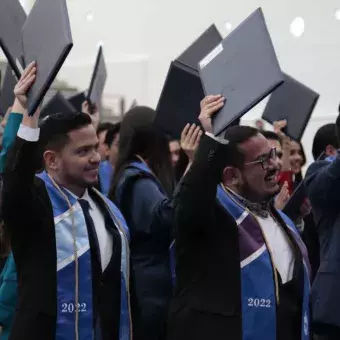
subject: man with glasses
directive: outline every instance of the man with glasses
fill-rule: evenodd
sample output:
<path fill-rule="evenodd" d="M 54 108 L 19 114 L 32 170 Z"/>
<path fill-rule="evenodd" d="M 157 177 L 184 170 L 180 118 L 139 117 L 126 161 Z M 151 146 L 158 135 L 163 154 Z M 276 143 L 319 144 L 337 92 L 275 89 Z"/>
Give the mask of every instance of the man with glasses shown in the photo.
<path fill-rule="evenodd" d="M 224 100 L 219 96 L 208 96 L 201 103 L 200 121 L 207 135 L 202 139 L 191 169 L 184 178 L 176 200 L 176 262 L 177 286 L 171 308 L 169 323 L 169 339 L 178 340 L 192 339 L 237 340 L 310 340 L 309 327 L 309 264 L 306 249 L 292 221 L 272 206 L 272 199 L 279 191 L 277 176 L 279 172 L 276 150 L 258 130 L 250 127 L 238 126 L 228 128 L 223 139 L 212 136 L 211 116 L 222 107 Z"/>

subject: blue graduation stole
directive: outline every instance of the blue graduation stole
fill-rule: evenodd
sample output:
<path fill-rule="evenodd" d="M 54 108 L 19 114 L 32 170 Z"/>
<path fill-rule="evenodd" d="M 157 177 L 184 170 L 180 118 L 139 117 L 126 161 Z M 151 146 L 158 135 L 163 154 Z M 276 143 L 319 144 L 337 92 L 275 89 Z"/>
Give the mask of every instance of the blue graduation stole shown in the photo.
<path fill-rule="evenodd" d="M 132 162 L 127 166 L 127 171 L 131 170 L 136 169 L 139 171 L 148 175 L 148 177 L 152 178 L 157 185 L 160 191 L 165 195 L 166 195 L 163 188 L 161 184 L 149 168 L 144 162 Z M 175 285 L 176 280 L 175 265 L 175 241 L 173 241 L 170 246 L 169 248 L 170 256 L 170 266 L 172 278 L 173 285 Z"/>
<path fill-rule="evenodd" d="M 37 176 L 43 180 L 52 204 L 55 228 L 57 260 L 57 305 L 56 340 L 75 340 L 75 318 L 77 310 L 79 315 L 78 327 L 80 340 L 90 340 L 94 339 L 93 318 L 92 277 L 92 271 L 89 239 L 84 214 L 76 198 L 65 189 L 60 188 L 71 204 L 71 210 L 62 193 L 54 186 L 46 171 Z M 119 340 L 132 340 L 131 327 L 129 293 L 129 247 L 128 242 L 129 232 L 124 219 L 117 207 L 110 201 L 96 190 L 93 191 L 102 199 L 121 237 L 121 305 L 119 335 Z M 75 232 L 78 263 L 78 304 L 76 305 L 75 287 L 76 277 L 76 271 L 75 254 L 73 236 Z"/>
<path fill-rule="evenodd" d="M 326 158 L 325 159 L 325 160 L 331 163 L 335 161 L 336 157 L 337 156 L 330 156 Z"/>
<path fill-rule="evenodd" d="M 217 192 L 217 200 L 223 208 L 227 212 L 233 217 L 237 225 L 239 237 L 240 260 L 241 274 L 241 295 L 242 317 L 242 340 L 276 340 L 276 295 L 274 278 L 273 264 L 260 226 L 252 214 L 247 211 L 243 206 L 219 185 Z M 292 221 L 284 214 L 279 212 L 290 231 L 301 252 L 303 258 L 304 276 L 304 288 L 302 312 L 302 325 L 301 340 L 310 340 L 309 329 L 310 311 L 309 307 L 310 291 L 310 269 L 307 251 Z"/>
<path fill-rule="evenodd" d="M 100 189 L 102 194 L 106 196 L 108 196 L 111 184 L 111 182 L 113 174 L 113 168 L 110 162 L 106 160 L 101 162 L 99 167 L 99 171 Z"/>

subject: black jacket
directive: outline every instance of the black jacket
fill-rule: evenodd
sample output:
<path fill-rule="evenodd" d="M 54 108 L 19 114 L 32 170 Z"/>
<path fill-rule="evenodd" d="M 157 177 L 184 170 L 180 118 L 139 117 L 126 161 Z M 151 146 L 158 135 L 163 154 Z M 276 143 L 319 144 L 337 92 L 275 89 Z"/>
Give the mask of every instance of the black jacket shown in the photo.
<path fill-rule="evenodd" d="M 320 243 L 320 266 L 313 284 L 312 291 L 313 319 L 316 332 L 322 334 L 330 333 L 335 329 L 339 335 L 340 331 L 340 316 L 339 312 L 340 294 L 340 246 L 340 197 L 339 193 L 340 187 L 340 159 L 339 154 L 332 163 L 324 160 L 320 160 L 313 163 L 307 171 L 305 179 L 305 186 L 307 194 L 311 202 L 312 208 Z"/>
<path fill-rule="evenodd" d="M 175 295 L 170 308 L 170 316 L 168 326 L 168 340 L 185 340 L 189 339 L 202 340 L 210 339 L 217 340 L 242 340 L 241 285 L 239 239 L 236 221 L 216 202 L 216 191 L 221 178 L 228 150 L 226 146 L 206 136 L 202 140 L 196 155 L 194 163 L 183 180 L 175 202 L 176 218 L 176 263 L 177 285 Z M 300 311 L 301 305 L 303 271 L 301 255 L 295 244 L 296 262 L 294 273 L 294 281 L 288 289 L 280 287 L 280 310 L 277 314 L 277 329 L 285 331 L 287 320 L 294 313 L 293 326 L 286 332 L 300 335 L 301 315 Z M 278 339 L 296 340 L 280 330 Z M 273 213 L 282 226 L 287 228 L 274 208 Z M 299 297 L 295 300 L 295 294 Z M 296 333 L 296 323 L 298 328 Z"/>
<path fill-rule="evenodd" d="M 33 339 L 38 340 L 55 340 L 57 306 L 56 243 L 53 213 L 51 203 L 43 181 L 35 176 L 38 162 L 37 154 L 38 142 L 30 142 L 17 138 L 8 155 L 7 164 L 4 175 L 3 190 L 3 214 L 5 225 L 11 235 L 11 243 L 17 268 L 18 280 L 18 305 L 10 339 L 15 340 Z M 118 339 L 120 307 L 120 239 L 113 225 L 107 226 L 112 233 L 114 247 L 111 261 L 105 271 L 99 277 L 94 275 L 93 270 L 94 299 L 101 318 L 103 340 L 113 340 Z M 107 221 L 106 209 L 98 203 Z"/>

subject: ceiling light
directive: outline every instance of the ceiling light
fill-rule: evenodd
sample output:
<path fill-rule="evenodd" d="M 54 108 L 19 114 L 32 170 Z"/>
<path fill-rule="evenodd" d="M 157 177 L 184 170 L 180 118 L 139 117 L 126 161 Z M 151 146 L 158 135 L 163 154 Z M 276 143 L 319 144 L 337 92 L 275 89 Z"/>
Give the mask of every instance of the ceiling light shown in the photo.
<path fill-rule="evenodd" d="M 304 19 L 300 17 L 297 17 L 291 22 L 290 27 L 290 31 L 293 36 L 298 37 L 302 37 L 300 36 L 304 33 L 305 27 Z"/>
<path fill-rule="evenodd" d="M 92 22 L 93 20 L 93 14 L 94 13 L 90 12 L 86 15 L 86 19 L 88 22 Z"/>
<path fill-rule="evenodd" d="M 334 14 L 336 19 L 339 20 L 340 20 L 340 9 L 337 9 Z"/>
<path fill-rule="evenodd" d="M 231 31 L 232 29 L 232 24 L 230 22 L 226 22 L 225 24 L 225 28 L 227 31 Z"/>

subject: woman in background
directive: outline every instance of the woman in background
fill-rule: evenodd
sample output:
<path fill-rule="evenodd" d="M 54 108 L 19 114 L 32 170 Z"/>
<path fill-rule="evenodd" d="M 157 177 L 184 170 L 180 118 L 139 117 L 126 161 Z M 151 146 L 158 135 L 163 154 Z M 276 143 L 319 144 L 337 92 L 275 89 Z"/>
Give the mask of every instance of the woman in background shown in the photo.
<path fill-rule="evenodd" d="M 137 106 L 126 113 L 122 122 L 120 132 L 119 155 L 112 186 L 109 196 L 111 200 L 115 201 L 122 212 L 129 226 L 131 239 L 130 245 L 131 255 L 131 280 L 132 284 L 131 299 L 134 340 L 161 340 L 166 338 L 165 326 L 167 318 L 169 301 L 172 295 L 172 277 L 170 249 L 174 236 L 174 202 L 172 196 L 174 183 L 169 146 L 167 137 L 153 125 L 155 111 L 150 108 Z M 199 128 L 190 130 L 196 140 L 200 134 Z"/>
<path fill-rule="evenodd" d="M 291 140 L 290 155 L 290 161 L 291 169 L 294 175 L 294 189 L 301 182 L 303 178 L 302 173 L 302 168 L 306 163 L 306 158 L 304 150 L 302 144 L 295 141 Z"/>
<path fill-rule="evenodd" d="M 173 168 L 174 169 L 175 169 L 179 161 L 180 157 L 180 150 L 181 152 L 180 142 L 176 139 L 169 137 L 169 146 L 171 158 L 171 164 Z"/>

